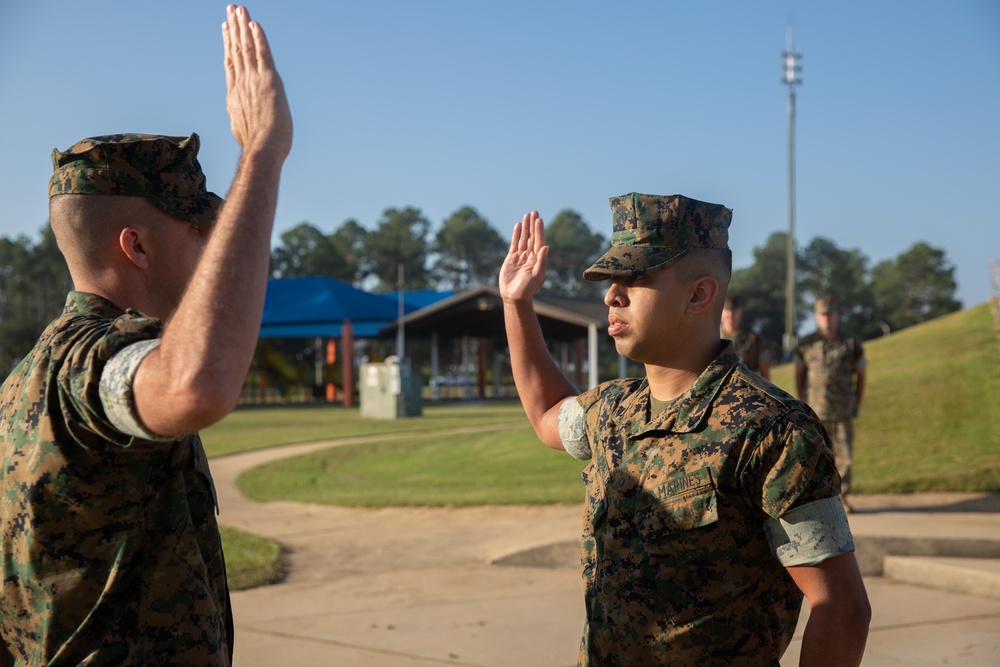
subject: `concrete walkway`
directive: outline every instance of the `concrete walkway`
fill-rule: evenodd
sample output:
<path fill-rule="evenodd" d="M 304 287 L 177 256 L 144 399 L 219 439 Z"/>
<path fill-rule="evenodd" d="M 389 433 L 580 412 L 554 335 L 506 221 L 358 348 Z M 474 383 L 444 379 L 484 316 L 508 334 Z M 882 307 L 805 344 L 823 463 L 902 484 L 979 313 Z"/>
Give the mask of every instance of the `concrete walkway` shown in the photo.
<path fill-rule="evenodd" d="M 270 461 L 348 442 L 331 441 L 264 450 L 212 460 L 212 469 L 219 495 L 222 523 L 278 540 L 288 549 L 289 575 L 281 584 L 232 594 L 236 621 L 236 667 L 289 665 L 399 667 L 434 665 L 553 667 L 574 665 L 584 616 L 577 554 L 582 515 L 582 506 L 357 509 L 285 502 L 259 504 L 246 500 L 234 487 L 239 473 Z M 873 622 L 864 664 L 870 667 L 922 666 L 981 667 L 1000 665 L 1000 596 L 989 597 L 1000 576 L 1000 546 L 1000 495 L 922 494 L 907 496 L 858 496 L 852 499 L 858 511 L 850 516 L 873 607 Z M 969 577 L 962 556 L 979 556 L 974 563 L 986 578 Z M 922 585 L 903 583 L 876 575 L 899 570 Z M 798 638 L 781 662 L 785 666 L 797 664 Z M 963 582 L 956 593 L 939 565 Z"/>

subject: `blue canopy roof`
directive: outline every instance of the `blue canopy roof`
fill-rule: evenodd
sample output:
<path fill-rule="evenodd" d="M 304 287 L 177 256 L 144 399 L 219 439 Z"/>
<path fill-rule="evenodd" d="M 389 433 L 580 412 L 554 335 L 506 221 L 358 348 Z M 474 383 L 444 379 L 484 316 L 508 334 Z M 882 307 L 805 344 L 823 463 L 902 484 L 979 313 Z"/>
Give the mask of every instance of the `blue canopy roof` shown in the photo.
<path fill-rule="evenodd" d="M 344 320 L 350 320 L 355 339 L 380 337 L 379 330 L 398 319 L 398 303 L 396 295 L 375 294 L 358 289 L 347 283 L 328 277 L 272 279 L 268 281 L 260 333 L 261 338 L 339 338 Z M 404 313 L 412 312 L 427 304 L 451 296 L 450 292 L 425 292 L 404 293 Z"/>

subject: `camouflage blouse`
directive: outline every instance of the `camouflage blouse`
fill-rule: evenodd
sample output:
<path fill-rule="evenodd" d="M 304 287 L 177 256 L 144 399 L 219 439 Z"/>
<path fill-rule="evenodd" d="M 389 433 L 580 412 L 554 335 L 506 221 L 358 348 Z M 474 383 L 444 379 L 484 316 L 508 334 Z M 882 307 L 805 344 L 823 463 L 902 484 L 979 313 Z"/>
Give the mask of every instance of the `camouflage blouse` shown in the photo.
<path fill-rule="evenodd" d="M 583 555 L 587 621 L 581 646 L 580 665 L 776 665 L 793 636 L 803 596 L 769 546 L 765 523 L 805 504 L 838 495 L 839 481 L 832 455 L 816 417 L 806 406 L 745 368 L 730 344 L 689 389 L 659 414 L 650 415 L 651 397 L 646 380 L 626 379 L 605 383 L 579 397 L 594 458 L 583 474 L 587 492 Z"/>
<path fill-rule="evenodd" d="M 858 369 L 864 367 L 866 362 L 861 341 L 851 336 L 841 334 L 829 340 L 817 332 L 802 339 L 796 348 L 795 355 L 796 365 L 806 369 L 806 395 L 802 397 L 823 420 L 852 420 L 858 412 L 854 377 Z"/>
<path fill-rule="evenodd" d="M 117 432 L 105 415 L 97 390 L 102 370 L 112 354 L 133 343 L 158 337 L 162 324 L 133 311 L 124 312 L 97 295 L 71 291 L 63 314 L 47 327 L 36 346 L 7 379 L 0 390 L 0 516 L 2 520 L 0 634 L 17 664 L 76 665 L 231 665 L 232 623 L 223 557 L 217 522 L 214 486 L 200 439 L 196 434 L 165 442 L 142 440 Z"/>
<path fill-rule="evenodd" d="M 760 372 L 761 361 L 770 362 L 770 355 L 763 343 L 763 341 L 755 332 L 742 329 L 733 333 L 723 336 L 730 338 L 741 361 L 751 370 L 755 372 Z"/>

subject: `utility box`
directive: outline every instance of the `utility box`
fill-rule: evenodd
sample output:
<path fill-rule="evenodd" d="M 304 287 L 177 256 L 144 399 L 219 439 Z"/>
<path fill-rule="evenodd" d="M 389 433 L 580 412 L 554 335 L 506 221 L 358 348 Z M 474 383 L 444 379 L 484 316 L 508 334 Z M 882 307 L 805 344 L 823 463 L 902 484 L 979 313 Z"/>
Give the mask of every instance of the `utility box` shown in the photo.
<path fill-rule="evenodd" d="M 361 365 L 360 392 L 360 413 L 362 417 L 370 418 L 393 419 L 403 417 L 420 416 L 422 412 L 422 398 L 419 384 L 409 369 L 399 363 L 398 357 L 393 356 L 380 363 L 366 363 Z"/>

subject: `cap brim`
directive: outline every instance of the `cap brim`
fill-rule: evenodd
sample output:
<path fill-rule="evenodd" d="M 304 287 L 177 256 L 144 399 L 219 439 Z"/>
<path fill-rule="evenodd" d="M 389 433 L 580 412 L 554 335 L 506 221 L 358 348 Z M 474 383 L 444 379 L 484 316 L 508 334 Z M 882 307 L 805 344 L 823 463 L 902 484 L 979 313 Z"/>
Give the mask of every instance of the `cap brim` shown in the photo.
<path fill-rule="evenodd" d="M 590 267 L 583 272 L 584 279 L 591 281 L 601 281 L 621 277 L 634 277 L 650 271 L 665 268 L 688 253 L 688 247 L 675 248 L 625 245 L 617 245 L 612 247 Z"/>
<path fill-rule="evenodd" d="M 211 192 L 206 192 L 190 197 L 147 197 L 153 204 L 170 215 L 184 221 L 201 226 L 212 226 L 224 202 L 222 198 Z"/>

